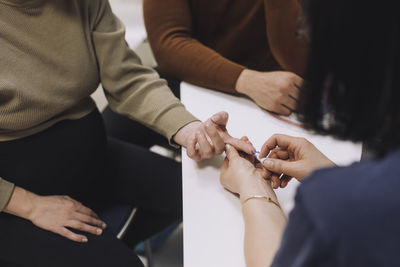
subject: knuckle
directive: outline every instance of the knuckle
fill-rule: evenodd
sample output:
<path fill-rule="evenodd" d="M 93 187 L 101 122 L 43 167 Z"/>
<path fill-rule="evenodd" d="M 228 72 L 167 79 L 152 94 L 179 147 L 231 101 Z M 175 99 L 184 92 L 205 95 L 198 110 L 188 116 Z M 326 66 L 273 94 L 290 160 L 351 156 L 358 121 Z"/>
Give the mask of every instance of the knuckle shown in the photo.
<path fill-rule="evenodd" d="M 282 162 L 277 161 L 275 161 L 276 170 L 281 173 L 285 172 L 284 171 L 283 166 L 281 163 Z"/>
<path fill-rule="evenodd" d="M 90 219 L 89 222 L 90 224 L 95 225 L 101 225 L 102 223 L 98 220 L 94 219 Z"/>
<path fill-rule="evenodd" d="M 209 127 L 208 128 L 207 134 L 209 135 L 209 136 L 214 138 L 219 136 L 219 135 L 216 129 L 214 128 L 216 127 L 211 126 Z"/>
<path fill-rule="evenodd" d="M 287 80 L 282 80 L 284 81 L 280 81 L 279 85 L 281 93 L 283 91 L 285 91 L 291 88 L 291 83 Z"/>
<path fill-rule="evenodd" d="M 205 159 L 210 158 L 212 155 L 213 154 L 209 151 L 203 151 L 201 155 L 202 158 Z"/>
<path fill-rule="evenodd" d="M 278 94 L 278 100 L 279 102 L 283 102 L 286 101 L 286 97 L 287 99 L 286 95 L 281 92 L 281 93 Z"/>
<path fill-rule="evenodd" d="M 187 151 L 187 155 L 189 158 L 193 158 L 196 154 L 194 150 L 192 149 L 188 149 Z"/>
<path fill-rule="evenodd" d="M 288 79 L 292 80 L 290 81 L 295 81 L 297 79 L 297 75 L 293 73 L 289 72 L 291 73 L 288 73 Z"/>
<path fill-rule="evenodd" d="M 80 230 L 84 230 L 86 227 L 86 225 L 85 224 L 81 222 L 77 222 L 76 224 L 76 228 Z"/>
<path fill-rule="evenodd" d="M 276 133 L 272 135 L 272 138 L 277 138 L 281 135 L 277 133 Z"/>
<path fill-rule="evenodd" d="M 275 111 L 276 111 L 280 110 L 281 106 L 279 105 L 281 104 L 275 103 L 272 105 L 272 109 Z"/>
<path fill-rule="evenodd" d="M 77 241 L 78 241 L 78 238 L 76 234 L 75 236 L 75 234 L 71 232 L 67 232 L 65 236 L 69 238 L 70 239 Z"/>
<path fill-rule="evenodd" d="M 204 154 L 207 155 L 211 155 L 213 153 L 213 149 L 211 147 L 207 146 L 206 146 L 203 151 Z"/>
<path fill-rule="evenodd" d="M 75 206 L 74 202 L 73 202 L 69 200 L 68 200 L 64 202 L 65 207 L 69 210 L 73 210 L 75 207 Z"/>

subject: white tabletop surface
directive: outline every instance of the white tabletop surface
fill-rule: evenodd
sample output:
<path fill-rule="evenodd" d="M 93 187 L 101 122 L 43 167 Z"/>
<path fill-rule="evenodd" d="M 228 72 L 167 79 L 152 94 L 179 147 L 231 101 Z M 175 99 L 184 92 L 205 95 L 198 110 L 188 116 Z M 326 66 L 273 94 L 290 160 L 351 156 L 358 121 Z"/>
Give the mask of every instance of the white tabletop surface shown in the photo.
<path fill-rule="evenodd" d="M 243 247 L 244 227 L 240 203 L 236 197 L 222 188 L 219 182 L 219 170 L 223 160 L 223 155 L 214 158 L 200 163 L 190 160 L 184 150 L 182 154 L 183 172 L 183 209 L 184 231 L 184 267 L 245 267 Z M 305 137 L 326 155 L 338 165 L 346 165 L 359 160 L 361 156 L 361 146 L 353 143 L 338 141 L 331 138 L 313 135 L 298 127 L 290 125 L 273 117 L 258 107 L 251 101 L 242 97 L 238 97 L 194 86 L 183 82 L 181 88 L 181 98 L 187 109 L 200 119 L 205 120 L 218 111 L 227 111 L 230 116 L 227 128 L 231 135 L 237 137 L 248 136 L 258 150 L 271 135 L 277 133 Z M 299 183 L 292 180 L 287 188 L 276 190 L 278 198 L 286 214 L 292 209 L 295 192 Z"/>

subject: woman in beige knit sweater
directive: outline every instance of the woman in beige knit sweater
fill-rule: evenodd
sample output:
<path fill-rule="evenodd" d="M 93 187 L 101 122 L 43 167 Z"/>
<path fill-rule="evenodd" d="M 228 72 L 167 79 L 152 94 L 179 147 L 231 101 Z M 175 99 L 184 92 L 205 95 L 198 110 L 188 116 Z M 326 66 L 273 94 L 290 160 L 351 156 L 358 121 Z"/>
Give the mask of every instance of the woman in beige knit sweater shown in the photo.
<path fill-rule="evenodd" d="M 217 114 L 203 124 L 192 116 L 172 94 L 164 81 L 159 79 L 153 70 L 142 66 L 137 56 L 126 45 L 123 26 L 113 14 L 107 0 L 0 0 L 0 58 L 2 65 L 0 72 L 0 194 L 0 266 L 141 266 L 140 262 L 127 246 L 120 242 L 108 231 L 104 222 L 95 214 L 107 205 L 126 203 L 137 206 L 139 211 L 127 236 L 126 243 L 132 246 L 181 217 L 180 169 L 178 165 L 140 148 L 111 139 L 107 140 L 102 120 L 90 96 L 101 81 L 110 105 L 115 111 L 140 122 L 162 134 L 173 144 L 186 147 L 188 155 L 195 160 L 211 157 L 214 153 L 222 153 L 226 142 L 232 143 L 249 152 L 252 148 L 224 132 L 227 116 L 226 112 Z"/>

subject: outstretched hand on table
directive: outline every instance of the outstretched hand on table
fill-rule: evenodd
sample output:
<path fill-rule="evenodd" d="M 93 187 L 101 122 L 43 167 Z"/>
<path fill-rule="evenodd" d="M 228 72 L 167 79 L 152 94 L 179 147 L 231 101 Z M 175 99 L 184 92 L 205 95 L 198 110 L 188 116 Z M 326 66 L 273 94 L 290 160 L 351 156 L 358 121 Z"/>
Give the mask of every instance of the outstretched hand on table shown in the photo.
<path fill-rule="evenodd" d="M 204 122 L 197 121 L 190 123 L 179 130 L 174 137 L 174 141 L 187 149 L 187 155 L 191 158 L 197 161 L 213 157 L 214 155 L 221 154 L 225 149 L 225 144 L 230 144 L 238 150 L 250 154 L 254 148 L 250 143 L 243 140 L 232 137 L 228 132 L 226 128 L 229 116 L 227 112 L 220 112 L 215 114 L 210 118 Z"/>

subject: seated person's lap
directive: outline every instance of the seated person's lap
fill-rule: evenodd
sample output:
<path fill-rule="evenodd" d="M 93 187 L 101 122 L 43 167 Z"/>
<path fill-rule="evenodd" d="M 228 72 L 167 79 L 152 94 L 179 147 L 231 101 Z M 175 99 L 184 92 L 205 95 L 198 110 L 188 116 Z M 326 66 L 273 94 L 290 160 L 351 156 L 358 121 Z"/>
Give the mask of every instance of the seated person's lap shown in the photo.
<path fill-rule="evenodd" d="M 97 236 L 86 233 L 81 233 L 86 235 L 89 241 L 85 244 L 74 242 L 51 232 L 38 228 L 30 222 L 17 217 L 2 213 L 0 223 L 0 229 L 7 229 L 7 231 L 0 231 L 1 240 L 0 245 L 0 260 L 18 266 L 65 267 L 96 266 L 136 267 L 143 266 L 135 254 L 126 246 L 116 238 L 113 234 L 106 230 L 101 236 Z"/>
<path fill-rule="evenodd" d="M 0 143 L 1 152 L 0 157 L 1 177 L 8 178 L 17 185 L 25 187 L 40 195 L 69 195 L 98 212 L 106 205 L 127 204 L 138 206 L 140 210 L 129 235 L 132 240 L 128 243 L 133 245 L 142 239 L 149 237 L 180 218 L 181 214 L 181 172 L 179 164 L 142 148 L 111 139 L 107 142 L 100 116 L 96 111 L 79 120 L 62 122 L 37 135 L 14 141 Z M 68 250 L 83 247 L 87 244 L 79 244 L 34 226 L 31 222 L 0 212 L 0 260 L 12 262 L 7 251 L 15 251 L 16 247 L 20 246 L 18 257 L 29 259 L 37 256 L 38 260 L 43 258 L 34 252 L 38 249 L 44 254 L 62 258 L 65 249 L 60 249 L 65 245 Z M 101 237 L 89 236 L 88 249 L 96 250 L 100 259 L 112 254 L 102 253 L 102 249 L 117 254 L 116 250 L 121 248 L 121 259 L 125 250 L 130 252 L 127 262 L 132 262 L 136 259 L 133 253 L 106 230 Z M 90 251 L 76 250 L 76 255 L 70 252 L 70 256 L 82 257 L 86 260 L 90 258 Z M 154 224 L 148 220 L 153 220 L 158 223 Z M 70 266 L 79 266 L 72 263 Z M 104 258 L 101 262 L 107 262 Z M 63 266 L 57 264 L 51 266 Z"/>

